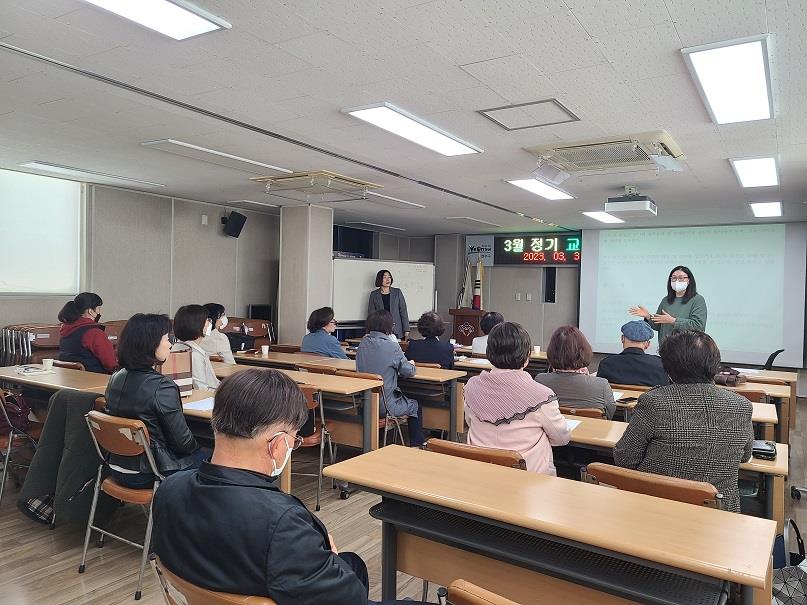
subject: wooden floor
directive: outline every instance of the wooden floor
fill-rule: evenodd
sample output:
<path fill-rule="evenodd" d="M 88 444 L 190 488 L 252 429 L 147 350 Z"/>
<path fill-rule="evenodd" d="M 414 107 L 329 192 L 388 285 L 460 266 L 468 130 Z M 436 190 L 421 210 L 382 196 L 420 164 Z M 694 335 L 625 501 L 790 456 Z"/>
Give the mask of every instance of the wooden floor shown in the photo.
<path fill-rule="evenodd" d="M 76 527 L 61 527 L 52 531 L 27 519 L 15 507 L 15 489 L 12 481 L 0 507 L 0 603 L 7 605 L 45 605 L 78 604 L 112 605 L 119 603 L 134 603 L 133 595 L 140 553 L 130 546 L 111 540 L 100 550 L 91 545 L 85 574 L 77 574 L 84 529 Z M 369 516 L 367 510 L 380 499 L 365 493 L 355 493 L 347 500 L 339 500 L 337 490 L 331 490 L 328 482 L 323 491 L 322 511 L 318 514 L 333 535 L 340 550 L 357 552 L 368 564 L 371 585 L 370 598 L 380 600 L 380 523 Z M 791 481 L 796 485 L 807 485 L 807 449 L 804 444 L 807 437 L 807 399 L 801 397 L 795 430 L 791 435 Z M 116 529 L 133 539 L 140 540 L 145 527 L 145 519 L 137 506 L 122 509 L 115 522 Z M 294 476 L 294 493 L 313 510 L 316 485 L 316 479 Z M 141 603 L 145 605 L 160 605 L 164 603 L 152 572 L 147 570 Z M 802 528 L 807 528 L 807 497 L 800 502 L 791 501 L 788 495 L 786 499 L 786 515 L 794 517 Z M 399 578 L 399 599 L 408 596 L 420 599 L 421 581 L 401 574 Z M 314 459 L 310 452 L 295 454 L 295 470 L 303 472 L 315 471 Z M 429 597 L 436 602 L 433 586 Z"/>

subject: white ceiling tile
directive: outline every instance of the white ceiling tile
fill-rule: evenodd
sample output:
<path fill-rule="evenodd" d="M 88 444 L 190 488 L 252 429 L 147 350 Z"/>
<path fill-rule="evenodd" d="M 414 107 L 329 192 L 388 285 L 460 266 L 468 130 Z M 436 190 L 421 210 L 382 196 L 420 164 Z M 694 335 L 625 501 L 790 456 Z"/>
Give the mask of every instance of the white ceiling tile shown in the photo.
<path fill-rule="evenodd" d="M 461 69 L 481 82 L 512 103 L 523 103 L 556 97 L 558 90 L 532 63 L 516 55 L 463 65 Z"/>
<path fill-rule="evenodd" d="M 609 36 L 632 30 L 642 29 L 670 22 L 670 17 L 664 4 L 664 0 L 623 0 L 619 3 L 608 0 L 566 0 L 566 3 L 576 17 L 591 36 Z"/>
<path fill-rule="evenodd" d="M 664 0 L 684 47 L 689 47 L 767 33 L 767 21 L 765 8 L 766 0 L 717 0 L 705 2 L 692 2 L 692 0 Z"/>
<path fill-rule="evenodd" d="M 639 80 L 673 74 L 685 74 L 687 70 L 680 51 L 682 45 L 673 25 L 669 22 L 661 25 L 653 26 L 631 32 L 627 35 L 607 35 L 595 40 L 605 57 L 623 77 L 633 80 Z"/>

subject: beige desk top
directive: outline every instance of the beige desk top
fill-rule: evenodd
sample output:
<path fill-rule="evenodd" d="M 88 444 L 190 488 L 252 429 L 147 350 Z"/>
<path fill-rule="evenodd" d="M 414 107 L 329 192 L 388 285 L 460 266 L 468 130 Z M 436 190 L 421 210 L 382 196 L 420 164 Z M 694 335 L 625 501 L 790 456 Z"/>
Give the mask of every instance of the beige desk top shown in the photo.
<path fill-rule="evenodd" d="M 325 392 L 343 395 L 351 395 L 383 386 L 383 381 L 370 380 L 326 375 L 279 368 L 278 370 L 289 376 L 298 383 L 313 385 Z M 247 365 L 227 364 L 220 362 L 211 362 L 217 377 L 224 378 L 237 372 L 255 368 Z"/>
<path fill-rule="evenodd" d="M 67 389 L 94 392 L 105 393 L 110 375 L 65 368 L 53 367 L 53 373 L 34 375 L 23 375 L 16 373 L 16 365 L 7 367 L 0 367 L 0 381 L 6 381 L 38 388 L 55 391 L 62 389 Z"/>
<path fill-rule="evenodd" d="M 272 366 L 282 365 L 291 368 L 297 367 L 300 364 L 311 363 L 315 360 L 323 359 L 323 356 L 306 353 L 292 353 L 270 352 L 266 355 L 259 353 L 245 353 L 238 352 L 234 353 L 235 361 L 242 360 L 254 365 L 258 364 Z"/>
<path fill-rule="evenodd" d="M 721 387 L 737 392 L 744 392 L 757 391 L 765 393 L 766 396 L 782 399 L 789 399 L 791 395 L 790 385 L 781 383 L 777 384 L 751 382 L 747 382 L 737 387 Z"/>
<path fill-rule="evenodd" d="M 182 399 L 183 406 L 189 403 L 200 401 L 209 397 L 215 397 L 215 391 L 194 389 L 191 395 Z M 206 411 L 187 409 L 183 409 L 183 413 L 188 416 L 210 420 L 212 416 L 212 410 Z"/>
<path fill-rule="evenodd" d="M 545 351 L 542 351 L 537 354 L 533 352 L 530 353 L 530 361 L 547 361 L 547 355 Z M 466 346 L 464 347 L 459 347 L 455 348 L 455 353 L 462 355 L 466 355 L 470 357 L 472 352 L 472 348 Z"/>
<path fill-rule="evenodd" d="M 567 415 L 566 419 L 580 421 L 580 424 L 573 429 L 571 435 L 571 443 L 575 443 L 609 449 L 613 449 L 626 430 L 628 423 L 623 422 Z M 777 458 L 773 461 L 769 461 L 753 458 L 748 462 L 741 464 L 740 469 L 780 476 L 788 476 L 788 445 L 777 443 Z"/>
<path fill-rule="evenodd" d="M 765 584 L 776 526 L 774 521 L 716 510 L 544 475 L 393 445 L 326 467 L 324 475 L 361 486 L 536 531 L 679 569 L 762 588 Z M 603 522 L 603 511 L 608 511 L 607 522 Z"/>
<path fill-rule="evenodd" d="M 775 383 L 780 382 L 788 384 L 795 383 L 798 381 L 798 373 L 796 372 L 779 371 L 771 370 L 760 370 L 757 372 L 745 374 L 748 379 L 756 383 Z"/>

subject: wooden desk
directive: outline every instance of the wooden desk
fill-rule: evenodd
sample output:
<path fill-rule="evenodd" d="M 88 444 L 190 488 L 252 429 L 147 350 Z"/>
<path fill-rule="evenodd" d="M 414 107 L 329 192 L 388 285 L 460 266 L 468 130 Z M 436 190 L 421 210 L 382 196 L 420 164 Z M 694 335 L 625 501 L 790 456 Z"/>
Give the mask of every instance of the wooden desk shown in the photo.
<path fill-rule="evenodd" d="M 615 562 L 623 569 L 637 564 L 688 582 L 698 580 L 706 591 L 725 581 L 740 583 L 745 602 L 770 605 L 771 554 L 776 525 L 771 521 L 453 457 L 421 450 L 391 446 L 327 467 L 325 475 L 382 495 L 382 503 L 370 510 L 374 517 L 382 519 L 382 599 L 395 599 L 397 570 L 444 585 L 459 576 L 519 602 L 534 603 L 538 594 L 543 602 L 568 604 L 651 602 L 641 591 L 655 591 L 667 598 L 669 587 L 659 587 L 657 578 L 634 583 L 639 592 L 629 593 L 618 571 L 610 571 Z"/>
<path fill-rule="evenodd" d="M 448 430 L 450 441 L 456 441 L 458 433 L 464 432 L 464 385 L 458 383 L 458 379 L 462 378 L 466 375 L 466 371 L 424 367 L 416 366 L 416 373 L 413 377 L 407 378 L 399 377 L 398 384 L 403 392 L 417 399 L 417 383 L 448 384 L 448 418 L 445 417 L 445 408 L 431 406 L 429 400 L 423 399 L 423 426 L 430 428 Z M 346 359 L 325 358 L 321 357 L 309 363 L 352 371 L 356 370 L 356 360 Z"/>
<path fill-rule="evenodd" d="M 777 457 L 775 461 L 770 461 L 753 458 L 749 461 L 741 464 L 739 469 L 760 474 L 765 482 L 767 490 L 767 499 L 765 503 L 765 511 L 766 517 L 775 520 L 780 532 L 784 519 L 784 481 L 788 474 L 788 464 L 789 448 L 787 444 L 776 443 Z M 626 430 L 628 423 L 575 416 L 564 416 L 569 420 L 580 421 L 579 425 L 572 430 L 570 444 L 603 453 L 610 456 L 614 447 Z"/>
<path fill-rule="evenodd" d="M 45 374 L 23 375 L 16 372 L 16 366 L 0 367 L 0 382 L 7 382 L 55 392 L 62 389 L 68 389 L 104 394 L 111 375 L 64 368 L 54 367 L 52 373 Z"/>
<path fill-rule="evenodd" d="M 469 377 L 481 373 L 481 371 L 492 368 L 491 363 L 481 363 L 488 361 L 483 358 L 475 358 L 471 357 L 471 347 L 455 348 L 455 353 L 459 355 L 467 355 L 468 359 L 455 361 L 455 368 L 464 370 L 469 373 Z M 545 350 L 537 354 L 531 351 L 529 361 L 525 370 L 533 376 L 548 371 L 548 363 Z"/>
<path fill-rule="evenodd" d="M 362 425 L 334 420 L 328 422 L 328 427 L 334 441 L 341 444 L 362 448 L 365 452 L 378 448 L 379 416 L 379 395 L 377 391 L 384 385 L 382 381 L 369 380 L 303 372 L 284 368 L 275 368 L 289 376 L 299 384 L 309 384 L 318 388 L 324 393 L 352 396 L 362 394 Z M 224 378 L 236 372 L 243 371 L 252 367 L 247 365 L 212 362 L 214 371 L 219 378 Z M 289 355 L 279 353 L 275 355 Z M 317 359 L 328 359 L 320 357 Z"/>
<path fill-rule="evenodd" d="M 284 468 L 279 478 L 281 491 L 291 494 L 291 472 L 292 460 L 290 456 L 288 464 Z M 207 398 L 215 396 L 215 391 L 203 390 L 194 389 L 190 396 L 182 399 L 183 405 L 203 400 Z M 212 411 L 207 411 L 188 409 L 183 410 L 185 416 L 209 422 L 212 416 Z"/>

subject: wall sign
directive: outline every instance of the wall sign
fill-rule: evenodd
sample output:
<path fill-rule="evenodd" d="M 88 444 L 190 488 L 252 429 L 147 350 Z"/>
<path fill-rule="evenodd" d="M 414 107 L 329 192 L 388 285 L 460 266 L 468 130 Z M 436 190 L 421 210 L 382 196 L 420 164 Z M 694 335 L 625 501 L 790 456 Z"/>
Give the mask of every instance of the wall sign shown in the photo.
<path fill-rule="evenodd" d="M 582 238 L 580 233 L 550 233 L 548 234 L 524 234 L 501 236 L 494 236 L 494 243 L 493 264 L 498 265 L 578 266 L 581 260 L 582 250 L 581 244 Z"/>

